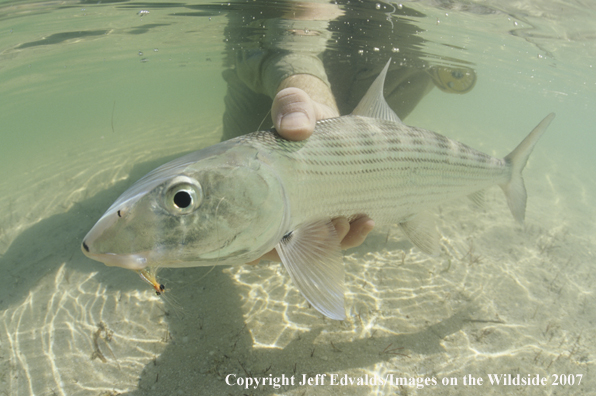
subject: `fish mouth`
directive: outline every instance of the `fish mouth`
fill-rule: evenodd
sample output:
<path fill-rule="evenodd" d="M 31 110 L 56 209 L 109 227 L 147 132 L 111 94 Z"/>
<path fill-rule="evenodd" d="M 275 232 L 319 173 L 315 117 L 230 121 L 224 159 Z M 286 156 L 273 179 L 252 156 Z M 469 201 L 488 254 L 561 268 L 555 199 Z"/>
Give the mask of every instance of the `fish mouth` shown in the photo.
<path fill-rule="evenodd" d="M 83 241 L 81 247 L 84 254 L 91 259 L 101 262 L 108 266 L 116 266 L 133 270 L 140 270 L 148 266 L 148 261 L 144 254 L 141 253 L 133 254 L 98 253 L 91 253 L 89 247 L 85 241 Z"/>

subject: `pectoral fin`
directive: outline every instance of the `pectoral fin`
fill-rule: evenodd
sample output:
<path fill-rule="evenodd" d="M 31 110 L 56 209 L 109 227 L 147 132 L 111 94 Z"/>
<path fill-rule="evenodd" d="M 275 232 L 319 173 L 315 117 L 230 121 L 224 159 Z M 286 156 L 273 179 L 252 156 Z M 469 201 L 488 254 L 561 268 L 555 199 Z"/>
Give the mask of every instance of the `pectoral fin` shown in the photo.
<path fill-rule="evenodd" d="M 344 274 L 343 257 L 340 246 L 340 242 L 330 218 L 300 225 L 297 229 L 287 234 L 276 247 L 278 253 L 291 278 L 300 291 L 315 309 L 331 319 L 342 320 L 346 319 L 344 305 Z"/>
<path fill-rule="evenodd" d="M 434 220 L 434 218 L 429 214 L 425 213 L 421 213 L 404 223 L 400 223 L 400 227 L 412 243 L 426 254 L 435 255 L 439 253 L 439 238 Z"/>

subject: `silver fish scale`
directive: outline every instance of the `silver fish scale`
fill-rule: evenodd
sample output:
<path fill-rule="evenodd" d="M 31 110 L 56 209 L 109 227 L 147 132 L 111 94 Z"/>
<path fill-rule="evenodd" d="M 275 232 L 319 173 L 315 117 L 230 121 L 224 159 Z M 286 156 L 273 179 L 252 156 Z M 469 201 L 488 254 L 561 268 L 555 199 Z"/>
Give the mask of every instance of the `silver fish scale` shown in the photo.
<path fill-rule="evenodd" d="M 379 225 L 406 221 L 413 215 L 427 208 L 456 197 L 470 194 L 492 185 L 505 182 L 510 179 L 511 167 L 505 160 L 492 157 L 453 140 L 433 132 L 388 121 L 358 116 L 345 116 L 318 122 L 314 134 L 308 140 L 299 142 L 288 141 L 273 132 L 259 132 L 239 138 L 265 150 L 273 166 L 279 173 L 289 197 L 293 224 L 297 225 L 311 218 L 344 216 L 352 218 L 360 214 L 367 214 Z"/>

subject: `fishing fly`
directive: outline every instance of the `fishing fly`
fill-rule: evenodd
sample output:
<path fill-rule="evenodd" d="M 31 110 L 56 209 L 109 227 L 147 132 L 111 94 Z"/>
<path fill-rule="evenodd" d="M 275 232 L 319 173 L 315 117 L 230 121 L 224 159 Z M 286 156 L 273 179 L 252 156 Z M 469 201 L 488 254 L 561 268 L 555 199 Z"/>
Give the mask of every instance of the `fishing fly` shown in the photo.
<path fill-rule="evenodd" d="M 164 284 L 158 281 L 157 276 L 158 267 L 150 267 L 150 268 L 134 271 L 146 282 L 154 289 L 156 295 L 162 299 L 167 305 L 170 309 L 168 309 L 172 311 L 179 317 L 183 317 L 183 309 L 179 303 L 175 300 L 173 296 L 169 294 L 166 297 L 166 292 L 169 291 Z M 164 311 L 167 316 L 170 312 Z"/>
<path fill-rule="evenodd" d="M 165 291 L 165 286 L 157 281 L 156 274 L 158 269 L 144 269 L 136 271 L 142 279 L 153 287 L 157 296 L 162 296 Z"/>

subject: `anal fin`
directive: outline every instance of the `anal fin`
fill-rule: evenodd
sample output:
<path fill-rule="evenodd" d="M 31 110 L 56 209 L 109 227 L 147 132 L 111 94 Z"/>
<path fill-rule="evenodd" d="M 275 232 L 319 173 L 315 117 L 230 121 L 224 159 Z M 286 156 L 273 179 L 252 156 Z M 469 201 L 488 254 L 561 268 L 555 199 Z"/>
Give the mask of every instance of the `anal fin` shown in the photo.
<path fill-rule="evenodd" d="M 342 320 L 346 319 L 344 305 L 344 273 L 343 256 L 341 252 L 340 243 L 331 219 L 325 219 L 299 225 L 297 229 L 287 234 L 276 247 L 278 253 L 291 278 L 300 291 L 315 309 L 331 319 Z"/>
<path fill-rule="evenodd" d="M 411 242 L 422 251 L 430 255 L 435 255 L 439 253 L 439 238 L 434 219 L 429 213 L 421 213 L 406 222 L 398 224 Z"/>
<path fill-rule="evenodd" d="M 485 203 L 485 190 L 480 190 L 468 195 L 468 198 L 479 208 L 484 208 L 486 204 Z"/>

